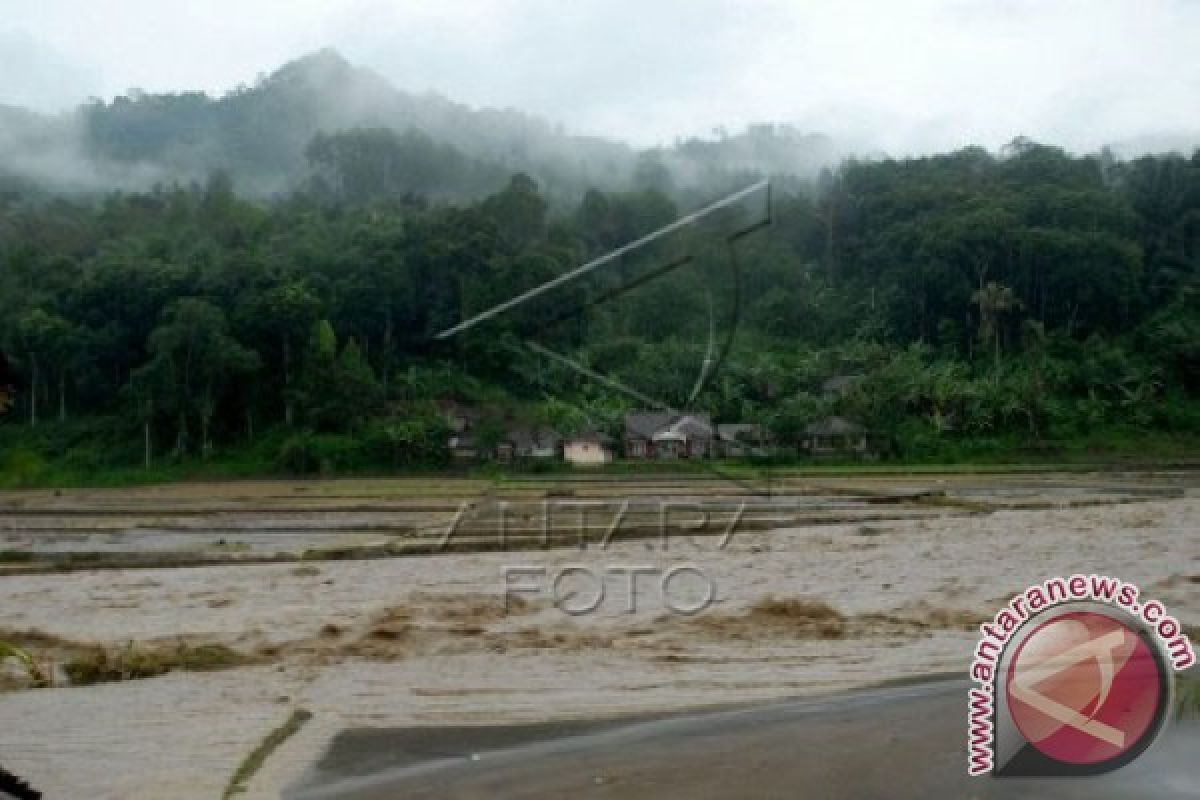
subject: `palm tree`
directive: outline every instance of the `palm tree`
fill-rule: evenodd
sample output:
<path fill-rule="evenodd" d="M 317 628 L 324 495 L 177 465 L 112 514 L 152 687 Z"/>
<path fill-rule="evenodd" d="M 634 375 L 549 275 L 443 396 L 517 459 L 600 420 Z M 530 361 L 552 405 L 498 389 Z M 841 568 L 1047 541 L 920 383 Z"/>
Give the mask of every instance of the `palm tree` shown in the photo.
<path fill-rule="evenodd" d="M 1011 288 L 994 282 L 989 282 L 971 295 L 971 302 L 979 307 L 980 320 L 979 327 L 979 337 L 982 342 L 993 341 L 995 364 L 999 367 L 1001 345 L 1000 328 L 1000 320 L 1002 315 L 1021 309 L 1024 305 Z"/>

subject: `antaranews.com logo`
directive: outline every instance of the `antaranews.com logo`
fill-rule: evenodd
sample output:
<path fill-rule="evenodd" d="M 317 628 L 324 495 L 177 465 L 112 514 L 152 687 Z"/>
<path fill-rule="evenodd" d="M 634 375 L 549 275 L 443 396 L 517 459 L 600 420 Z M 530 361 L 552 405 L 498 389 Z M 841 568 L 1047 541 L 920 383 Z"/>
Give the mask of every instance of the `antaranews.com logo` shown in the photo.
<path fill-rule="evenodd" d="M 1112 771 L 1133 761 L 1150 746 L 1162 730 L 1172 705 L 1175 673 L 1195 664 L 1194 650 L 1180 623 L 1156 600 L 1141 600 L 1138 586 L 1100 575 L 1073 575 L 1068 578 L 1056 577 L 1024 590 L 983 626 L 972 664 L 968 714 L 968 774 L 1010 777 L 1094 775 Z"/>

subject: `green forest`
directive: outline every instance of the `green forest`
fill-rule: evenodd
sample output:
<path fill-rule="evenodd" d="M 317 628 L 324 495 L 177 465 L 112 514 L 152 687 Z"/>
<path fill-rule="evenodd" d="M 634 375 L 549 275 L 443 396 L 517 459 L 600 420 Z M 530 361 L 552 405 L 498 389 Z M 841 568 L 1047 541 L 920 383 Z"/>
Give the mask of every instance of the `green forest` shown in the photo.
<path fill-rule="evenodd" d="M 365 127 L 314 136 L 306 145 L 307 179 L 290 191 L 266 198 L 242 194 L 229 170 L 142 190 L 61 194 L 12 178 L 0 190 L 0 345 L 11 364 L 17 391 L 0 425 L 0 479 L 13 485 L 187 474 L 340 473 L 438 469 L 446 464 L 446 427 L 436 403 L 450 397 L 569 431 L 595 426 L 619 435 L 620 414 L 637 404 L 578 373 L 564 373 L 515 344 L 564 306 L 542 303 L 505 317 L 478 334 L 438 343 L 434 335 L 471 315 L 651 231 L 764 173 L 716 170 L 686 187 L 653 151 L 642 155 L 625 189 L 594 188 L 548 197 L 539 178 L 475 160 L 416 131 Z M 770 226 L 738 244 L 743 279 L 735 346 L 694 404 L 721 421 L 760 421 L 786 446 L 815 418 L 836 413 L 859 420 L 888 442 L 883 458 L 897 462 L 1020 461 L 1034 459 L 1187 456 L 1200 444 L 1200 153 L 1119 160 L 1106 153 L 1084 157 L 1019 139 L 997 154 L 976 147 L 927 158 L 850 160 L 811 179 L 774 175 Z M 593 309 L 586 301 L 605 286 L 581 287 L 566 305 L 587 311 L 540 333 L 541 341 L 673 403 L 683 402 L 705 354 L 706 300 L 720 284 L 721 247 L 686 231 L 651 254 L 660 260 L 685 247 L 696 262 Z M 828 378 L 861 374 L 852 392 L 832 397 L 821 389 Z M 501 188 L 473 199 L 464 187 L 482 183 Z"/>

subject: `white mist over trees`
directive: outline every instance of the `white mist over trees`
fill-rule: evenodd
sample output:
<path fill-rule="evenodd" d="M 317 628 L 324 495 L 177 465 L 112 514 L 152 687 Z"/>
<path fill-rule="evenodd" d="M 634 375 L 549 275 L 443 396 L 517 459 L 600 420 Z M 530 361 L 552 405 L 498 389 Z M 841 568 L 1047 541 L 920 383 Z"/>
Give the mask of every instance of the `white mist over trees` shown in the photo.
<path fill-rule="evenodd" d="M 647 158 L 668 168 L 676 188 L 708 184 L 721 174 L 786 173 L 808 178 L 840 157 L 828 139 L 768 125 L 716 140 L 692 140 L 643 153 L 617 141 L 567 134 L 552 124 L 517 111 L 473 110 L 435 95 L 414 95 L 397 89 L 372 72 L 352 66 L 334 51 L 325 50 L 290 63 L 255 83 L 214 98 L 200 92 L 149 94 L 134 90 L 107 103 L 95 100 L 72 112 L 51 116 L 14 108 L 0 108 L 0 172 L 60 190 L 148 189 L 156 183 L 203 181 L 216 169 L 231 174 L 240 193 L 261 197 L 287 193 L 314 179 L 328 181 L 335 162 L 354 174 L 355 151 L 375 148 L 375 156 L 394 164 L 382 179 L 389 189 L 460 200 L 477 198 L 501 189 L 510 174 L 523 171 L 537 178 L 553 199 L 576 199 L 589 187 L 617 189 L 644 175 Z"/>

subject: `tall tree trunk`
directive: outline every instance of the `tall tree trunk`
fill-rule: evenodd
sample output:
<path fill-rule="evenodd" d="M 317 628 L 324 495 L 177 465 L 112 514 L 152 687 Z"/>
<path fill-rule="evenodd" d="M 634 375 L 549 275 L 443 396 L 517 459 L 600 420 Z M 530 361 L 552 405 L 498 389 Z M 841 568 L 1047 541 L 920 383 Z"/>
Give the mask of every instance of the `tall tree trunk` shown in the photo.
<path fill-rule="evenodd" d="M 179 418 L 179 425 L 177 433 L 176 453 L 181 457 L 186 454 L 188 432 L 187 434 L 187 417 L 186 412 L 181 412 Z"/>
<path fill-rule="evenodd" d="M 152 451 L 151 446 L 151 427 L 149 417 L 143 422 L 144 452 L 144 461 L 145 467 L 148 471 L 151 466 Z"/>
<path fill-rule="evenodd" d="M 967 361 L 973 363 L 974 359 L 974 349 L 975 335 L 972 329 L 972 322 L 969 310 L 965 313 L 964 325 L 964 329 L 966 333 L 967 347 Z"/>
<path fill-rule="evenodd" d="M 211 446 L 209 438 L 209 430 L 212 417 L 215 412 L 215 402 L 211 386 L 207 384 L 201 400 L 200 410 L 201 424 L 201 450 L 202 458 L 206 460 L 210 456 Z"/>
<path fill-rule="evenodd" d="M 283 342 L 284 391 L 285 413 L 285 424 L 289 427 L 293 426 L 294 412 L 290 388 L 291 384 L 290 351 L 290 339 L 285 334 Z"/>
<path fill-rule="evenodd" d="M 30 386 L 30 422 L 31 426 L 36 426 L 37 422 L 37 399 L 38 385 L 40 381 L 40 377 L 38 363 L 35 355 L 31 359 L 32 372 Z"/>
<path fill-rule="evenodd" d="M 393 326 L 392 314 L 389 312 L 386 318 L 381 348 L 381 383 L 386 393 L 389 385 L 390 371 L 390 357 L 393 334 L 392 330 Z"/>
<path fill-rule="evenodd" d="M 837 278 L 837 268 L 835 252 L 835 239 L 836 211 L 834 199 L 831 197 L 828 211 L 826 217 L 826 256 L 828 275 L 831 283 L 835 283 Z"/>
<path fill-rule="evenodd" d="M 65 421 L 67 417 L 66 402 L 65 371 L 61 371 L 59 375 L 59 397 L 60 401 L 59 408 L 59 421 Z"/>

